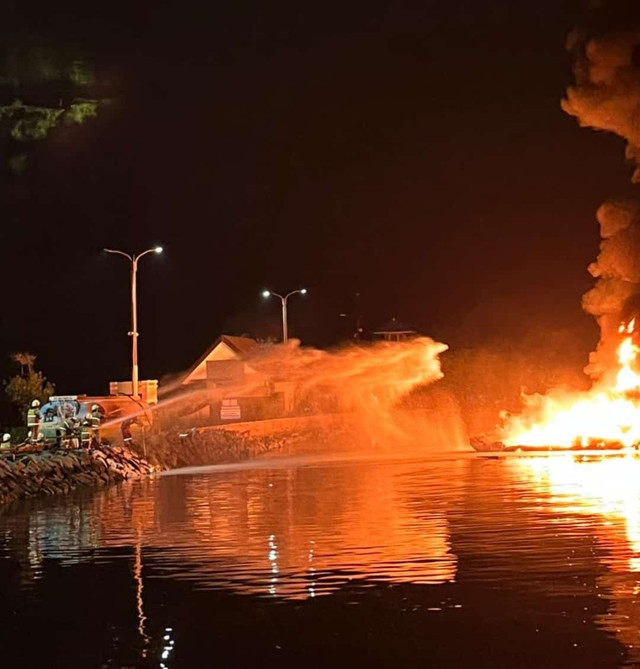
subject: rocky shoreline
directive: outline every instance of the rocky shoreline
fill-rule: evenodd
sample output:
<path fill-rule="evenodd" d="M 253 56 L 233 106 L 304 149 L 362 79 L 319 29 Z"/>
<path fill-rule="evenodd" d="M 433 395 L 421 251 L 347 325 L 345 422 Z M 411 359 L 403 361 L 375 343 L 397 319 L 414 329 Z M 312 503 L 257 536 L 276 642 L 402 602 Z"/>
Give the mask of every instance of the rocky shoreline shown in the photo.
<path fill-rule="evenodd" d="M 244 460 L 280 450 L 300 438 L 299 434 L 278 434 L 256 437 L 240 432 L 201 429 L 179 433 L 174 430 L 160 431 L 147 436 L 144 446 L 134 443 L 131 448 L 104 445 L 90 449 L 20 452 L 0 456 L 0 505 L 28 497 L 66 493 L 81 487 L 98 487 L 145 477 L 153 472 L 187 466 L 197 466 Z"/>
<path fill-rule="evenodd" d="M 78 488 L 103 486 L 146 477 L 155 471 L 241 461 L 280 451 L 310 439 L 319 440 L 323 435 L 315 423 L 284 427 L 269 423 L 267 432 L 253 433 L 247 429 L 194 428 L 180 432 L 174 427 L 157 428 L 146 436 L 144 443 L 133 442 L 130 447 L 103 445 L 89 449 L 61 450 L 28 452 L 25 447 L 0 456 L 0 505 L 29 497 L 67 493 Z"/>
<path fill-rule="evenodd" d="M 51 451 L 0 457 L 0 504 L 44 494 L 49 495 L 65 493 L 80 487 L 97 487 L 128 480 L 140 479 L 147 476 L 154 470 L 150 464 L 128 449 L 117 446 L 103 446 L 89 450 Z"/>
<path fill-rule="evenodd" d="M 277 433 L 259 436 L 252 436 L 247 433 L 215 429 L 200 428 L 179 433 L 175 431 L 159 432 L 146 440 L 147 461 L 157 470 L 166 470 L 189 466 L 200 466 L 241 461 L 281 450 L 285 445 L 289 445 L 301 439 L 303 435 L 291 433 Z"/>

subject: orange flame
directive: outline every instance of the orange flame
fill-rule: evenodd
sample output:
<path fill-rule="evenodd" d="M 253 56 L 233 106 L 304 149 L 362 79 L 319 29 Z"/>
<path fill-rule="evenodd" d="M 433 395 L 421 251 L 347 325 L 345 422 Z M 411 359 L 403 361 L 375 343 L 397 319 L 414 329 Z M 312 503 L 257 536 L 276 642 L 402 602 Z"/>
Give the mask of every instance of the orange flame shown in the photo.
<path fill-rule="evenodd" d="M 525 396 L 525 410 L 522 414 L 509 418 L 503 430 L 502 441 L 508 445 L 572 448 L 576 446 L 605 445 L 619 445 L 630 447 L 640 444 L 640 376 L 634 367 L 640 352 L 640 347 L 634 342 L 635 322 L 634 318 L 628 323 L 620 325 L 618 331 L 623 337 L 617 350 L 618 369 L 613 382 L 607 385 L 599 384 L 586 393 L 568 393 L 560 391 L 553 391 L 546 395 Z"/>

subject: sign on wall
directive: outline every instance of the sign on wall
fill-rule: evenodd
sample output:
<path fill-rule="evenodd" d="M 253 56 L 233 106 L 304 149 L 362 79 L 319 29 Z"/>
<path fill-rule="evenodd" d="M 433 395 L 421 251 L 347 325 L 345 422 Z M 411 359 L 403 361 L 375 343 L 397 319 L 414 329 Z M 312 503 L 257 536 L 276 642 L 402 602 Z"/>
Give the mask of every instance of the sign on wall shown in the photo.
<path fill-rule="evenodd" d="M 223 399 L 220 410 L 220 420 L 239 420 L 241 417 L 241 408 L 239 404 L 237 399 Z"/>

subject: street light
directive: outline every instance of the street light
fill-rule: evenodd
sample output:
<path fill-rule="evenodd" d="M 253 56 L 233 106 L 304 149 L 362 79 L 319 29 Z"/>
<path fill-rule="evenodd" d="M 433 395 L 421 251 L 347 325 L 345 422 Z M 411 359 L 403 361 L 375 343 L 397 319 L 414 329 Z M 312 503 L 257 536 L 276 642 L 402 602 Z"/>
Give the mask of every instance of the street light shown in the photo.
<path fill-rule="evenodd" d="M 144 256 L 151 253 L 159 254 L 163 252 L 163 248 L 160 245 L 146 250 L 139 254 L 135 254 L 131 255 L 122 251 L 104 248 L 104 252 L 125 256 L 131 263 L 131 310 L 132 328 L 128 335 L 132 337 L 132 396 L 137 399 L 139 396 L 138 349 L 137 312 L 137 272 L 139 260 Z"/>
<path fill-rule="evenodd" d="M 300 294 L 305 295 L 308 291 L 304 288 L 298 290 L 292 291 L 284 296 L 269 290 L 264 290 L 262 293 L 263 298 L 267 298 L 271 296 L 275 296 L 281 300 L 282 308 L 282 320 L 283 342 L 285 345 L 288 341 L 287 305 L 289 297 L 295 294 Z"/>

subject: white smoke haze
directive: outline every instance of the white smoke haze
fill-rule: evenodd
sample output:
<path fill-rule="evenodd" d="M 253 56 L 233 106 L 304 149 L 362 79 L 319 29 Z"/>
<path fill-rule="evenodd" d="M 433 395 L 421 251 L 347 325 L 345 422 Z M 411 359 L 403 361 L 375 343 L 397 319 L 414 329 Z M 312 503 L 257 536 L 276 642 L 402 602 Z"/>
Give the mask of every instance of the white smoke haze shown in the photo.
<path fill-rule="evenodd" d="M 412 410 L 400 405 L 413 391 L 426 388 L 442 377 L 439 355 L 449 347 L 426 337 L 420 337 L 404 342 L 378 342 L 368 345 L 349 345 L 331 350 L 322 350 L 301 346 L 299 340 L 291 340 L 285 345 L 264 345 L 242 359 L 255 373 L 255 381 L 236 386 L 202 387 L 160 402 L 157 411 L 172 423 L 187 427 L 195 412 L 224 398 L 249 396 L 261 387 L 265 379 L 278 383 L 289 383 L 295 389 L 296 414 L 305 413 L 300 407 L 307 407 L 309 415 L 327 413 L 341 414 L 348 417 L 351 437 L 357 441 L 357 446 L 404 447 L 411 443 L 421 448 L 427 442 L 448 448 L 461 446 L 465 439 L 456 404 L 434 396 L 423 411 Z"/>
<path fill-rule="evenodd" d="M 294 383 L 299 396 L 311 399 L 318 395 L 331 398 L 335 410 L 349 414 L 357 432 L 366 442 L 384 446 L 407 448 L 410 444 L 419 448 L 428 445 L 451 448 L 460 446 L 465 441 L 456 405 L 433 398 L 424 412 L 406 411 L 398 404 L 415 390 L 423 389 L 442 378 L 439 356 L 449 347 L 424 336 L 404 342 L 379 342 L 366 346 L 351 345 L 328 351 L 302 347 L 295 341 L 287 346 L 265 351 L 251 359 L 250 365 L 262 373 L 273 378 L 283 373 L 286 379 Z"/>
<path fill-rule="evenodd" d="M 438 355 L 449 348 L 444 344 L 436 342 L 429 338 L 422 337 L 405 342 L 380 342 L 364 347 L 353 345 L 329 351 L 301 347 L 299 341 L 293 340 L 288 345 L 266 348 L 248 359 L 249 364 L 260 373 L 272 378 L 282 377 L 296 384 L 299 391 L 303 394 L 319 389 L 329 389 L 341 408 L 362 410 L 373 413 L 387 410 L 416 386 L 432 383 L 442 377 Z"/>

